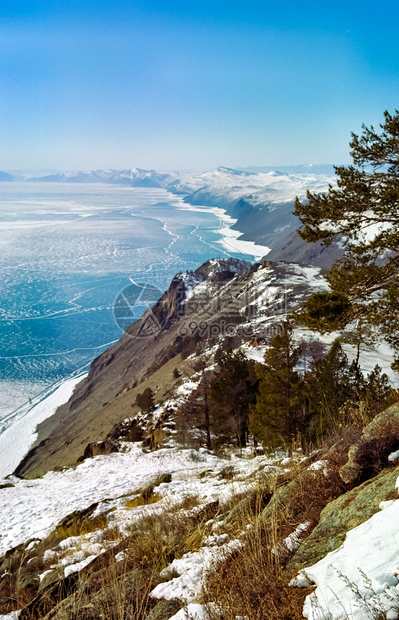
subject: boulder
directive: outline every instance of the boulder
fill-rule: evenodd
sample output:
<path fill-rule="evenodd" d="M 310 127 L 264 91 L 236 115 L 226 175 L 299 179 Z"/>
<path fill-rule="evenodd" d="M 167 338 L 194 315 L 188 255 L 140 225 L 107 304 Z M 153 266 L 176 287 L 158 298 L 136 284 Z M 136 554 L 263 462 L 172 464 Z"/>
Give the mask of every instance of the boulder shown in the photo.
<path fill-rule="evenodd" d="M 105 514 L 93 515 L 99 503 L 94 503 L 89 507 L 81 511 L 77 510 L 69 514 L 58 523 L 53 533 L 48 537 L 48 541 L 52 542 L 53 538 L 64 539 L 73 536 L 79 536 L 96 530 L 106 528 L 107 520 Z"/>
<path fill-rule="evenodd" d="M 395 404 L 390 407 L 379 414 L 364 428 L 362 434 L 357 442 L 350 447 L 348 454 L 348 462 L 340 469 L 340 475 L 343 481 L 347 484 L 352 484 L 365 481 L 388 464 L 387 458 L 390 453 L 399 448 L 399 404 Z"/>
<path fill-rule="evenodd" d="M 398 478 L 399 468 L 393 470 L 385 470 L 373 479 L 367 481 L 328 503 L 321 513 L 319 523 L 301 545 L 298 550 L 287 565 L 287 570 L 295 573 L 302 568 L 313 565 L 332 551 L 336 549 L 344 542 L 347 532 L 366 521 L 378 511 L 381 502 L 398 498 L 398 491 L 395 486 Z"/>
<path fill-rule="evenodd" d="M 116 442 L 112 441 L 104 440 L 106 441 L 100 441 L 89 443 L 84 450 L 84 454 L 77 459 L 77 464 L 85 460 L 85 459 L 95 457 L 95 456 L 109 454 L 118 451 L 118 446 Z"/>

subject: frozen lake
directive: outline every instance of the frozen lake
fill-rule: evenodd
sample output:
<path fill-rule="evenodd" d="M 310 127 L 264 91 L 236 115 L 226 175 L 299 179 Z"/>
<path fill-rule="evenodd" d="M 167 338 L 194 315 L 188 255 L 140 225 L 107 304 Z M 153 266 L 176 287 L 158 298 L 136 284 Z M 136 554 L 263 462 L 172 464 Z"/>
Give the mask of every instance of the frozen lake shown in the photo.
<path fill-rule="evenodd" d="M 170 194 L 166 190 L 109 185 L 26 183 L 0 183 L 0 433 L 25 413 L 27 403 L 40 400 L 45 393 L 68 378 L 87 371 L 90 361 L 121 336 L 121 330 L 113 319 L 112 307 L 118 293 L 133 281 L 151 283 L 162 291 L 167 287 L 175 273 L 197 267 L 211 257 L 237 256 L 251 260 L 266 253 L 268 249 L 235 240 L 237 234 L 228 229 L 233 221 L 221 210 L 185 205 L 181 197 Z"/>

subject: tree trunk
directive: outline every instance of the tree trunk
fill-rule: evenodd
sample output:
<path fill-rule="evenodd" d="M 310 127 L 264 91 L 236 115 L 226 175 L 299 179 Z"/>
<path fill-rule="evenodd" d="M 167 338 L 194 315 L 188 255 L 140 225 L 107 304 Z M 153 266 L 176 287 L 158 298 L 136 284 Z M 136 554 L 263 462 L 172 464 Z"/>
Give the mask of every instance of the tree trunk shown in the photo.
<path fill-rule="evenodd" d="M 204 399 L 204 409 L 205 419 L 206 441 L 206 445 L 208 450 L 211 450 L 211 445 L 210 426 L 209 409 L 207 393 L 207 386 L 205 386 Z"/>

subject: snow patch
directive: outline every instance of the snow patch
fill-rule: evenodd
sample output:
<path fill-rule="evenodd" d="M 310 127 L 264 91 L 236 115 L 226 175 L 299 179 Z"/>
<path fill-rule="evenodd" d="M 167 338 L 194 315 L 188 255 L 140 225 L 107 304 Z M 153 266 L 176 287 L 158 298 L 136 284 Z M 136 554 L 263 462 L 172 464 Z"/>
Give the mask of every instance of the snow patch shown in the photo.
<path fill-rule="evenodd" d="M 398 618 L 399 612 L 399 531 L 397 525 L 399 518 L 399 499 L 389 503 L 384 503 L 383 510 L 347 533 L 345 542 L 340 547 L 312 566 L 302 570 L 297 578 L 291 585 L 303 587 L 310 582 L 317 586 L 315 591 L 306 598 L 303 613 L 310 620 L 326 620 L 343 617 L 349 620 L 363 620 L 378 611 L 387 613 L 390 619 Z"/>
<path fill-rule="evenodd" d="M 166 577 L 171 573 L 177 573 L 178 576 L 169 581 L 162 583 L 155 587 L 151 594 L 153 598 L 163 599 L 167 600 L 178 599 L 188 602 L 196 599 L 200 594 L 202 589 L 204 577 L 207 571 L 215 569 L 220 562 L 242 546 L 242 542 L 237 539 L 231 541 L 224 544 L 218 545 L 218 536 L 208 537 L 208 542 L 212 545 L 202 547 L 200 551 L 184 554 L 181 559 L 176 559 L 166 568 L 161 573 L 161 577 Z"/>
<path fill-rule="evenodd" d="M 389 462 L 394 462 L 398 457 L 399 459 L 399 450 L 396 451 L 389 454 L 388 459 Z"/>
<path fill-rule="evenodd" d="M 64 570 L 64 576 L 67 577 L 75 572 L 77 572 L 81 570 L 89 564 L 93 560 L 98 556 L 96 555 L 92 555 L 77 563 L 70 565 L 66 566 Z"/>

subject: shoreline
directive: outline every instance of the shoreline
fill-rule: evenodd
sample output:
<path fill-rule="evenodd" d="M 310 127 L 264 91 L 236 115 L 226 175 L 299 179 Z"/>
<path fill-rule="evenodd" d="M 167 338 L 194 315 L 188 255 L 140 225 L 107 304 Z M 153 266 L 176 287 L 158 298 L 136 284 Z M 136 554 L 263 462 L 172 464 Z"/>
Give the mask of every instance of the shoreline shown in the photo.
<path fill-rule="evenodd" d="M 241 231 L 231 228 L 236 224 L 239 219 L 234 218 L 228 214 L 227 210 L 220 207 L 214 207 L 203 205 L 193 205 L 186 203 L 182 200 L 182 206 L 177 208 L 189 211 L 204 212 L 211 213 L 219 218 L 220 228 L 214 230 L 214 232 L 220 234 L 222 238 L 216 241 L 220 244 L 228 251 L 254 257 L 254 262 L 256 262 L 268 254 L 272 250 L 268 246 L 258 245 L 255 241 L 239 239 L 245 234 Z M 222 222 L 227 225 L 222 227 Z"/>
<path fill-rule="evenodd" d="M 59 406 L 68 401 L 75 386 L 85 375 L 80 368 L 71 375 L 64 378 L 35 395 L 32 402 L 25 402 L 6 415 L 0 421 L 6 423 L 0 434 L 0 478 L 12 473 L 37 439 L 36 426 L 51 416 Z M 204 205 L 194 205 L 184 202 L 184 196 L 176 194 L 165 188 L 156 188 L 160 193 L 164 191 L 174 197 L 175 208 L 179 210 L 212 214 L 219 222 L 219 228 L 208 229 L 220 237 L 214 242 L 229 253 L 238 254 L 251 258 L 255 262 L 267 254 L 271 250 L 266 246 L 257 245 L 254 241 L 239 240 L 243 233 L 232 229 L 237 220 L 229 215 L 226 209 Z M 136 188 L 120 185 L 128 191 Z M 66 184 L 68 187 L 81 184 Z M 108 185 L 99 183 L 98 185 L 108 187 Z M 80 373 L 77 377 L 73 377 L 76 372 Z M 155 188 L 148 188 L 151 192 Z"/>
<path fill-rule="evenodd" d="M 53 414 L 59 406 L 68 401 L 78 383 L 86 377 L 88 373 L 81 373 L 74 377 L 70 377 L 60 381 L 49 389 L 39 401 L 39 402 L 29 409 L 7 428 L 4 432 L 0 434 L 0 479 L 5 477 L 11 474 L 31 448 L 38 436 L 36 430 L 38 425 Z"/>

